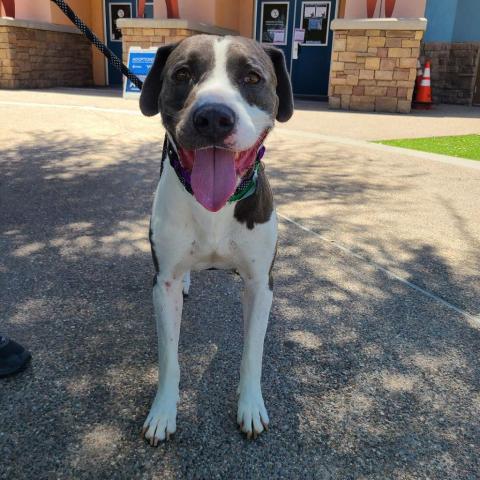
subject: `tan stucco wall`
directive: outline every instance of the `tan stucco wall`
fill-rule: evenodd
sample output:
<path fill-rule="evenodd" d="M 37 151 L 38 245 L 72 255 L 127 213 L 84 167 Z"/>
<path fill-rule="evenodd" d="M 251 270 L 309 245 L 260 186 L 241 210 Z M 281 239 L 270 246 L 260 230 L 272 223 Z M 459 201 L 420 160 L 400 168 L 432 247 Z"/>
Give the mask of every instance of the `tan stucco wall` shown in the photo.
<path fill-rule="evenodd" d="M 225 28 L 227 28 L 238 31 L 242 36 L 251 37 L 253 33 L 253 18 L 254 0 L 216 0 L 215 25 Z"/>
<path fill-rule="evenodd" d="M 50 0 L 15 0 L 15 17 L 18 19 L 33 20 L 45 22 L 51 22 L 50 4 Z"/>
<path fill-rule="evenodd" d="M 105 42 L 103 14 L 103 0 L 90 0 L 91 10 L 91 18 L 89 26 L 92 30 L 101 40 Z M 106 64 L 104 55 L 92 46 L 93 56 L 93 76 L 95 85 L 106 85 Z"/>
<path fill-rule="evenodd" d="M 241 35 L 248 37 L 252 37 L 253 35 L 254 2 L 254 0 L 241 0 L 240 2 L 241 6 L 239 14 L 239 26 L 238 30 Z"/>
<path fill-rule="evenodd" d="M 411 17 L 414 18 L 425 17 L 426 0 L 397 0 L 395 6 L 393 13 L 393 17 L 402 18 L 407 18 Z M 366 0 L 346 0 L 345 10 L 345 14 L 344 18 L 367 18 L 367 4 Z M 378 0 L 374 18 L 378 18 L 379 16 L 384 16 L 384 8 L 382 8 L 381 15 L 379 15 L 380 5 L 381 3 L 386 4 Z"/>
<path fill-rule="evenodd" d="M 83 22 L 89 26 L 96 35 L 104 42 L 103 9 L 102 0 L 69 0 L 69 5 Z M 95 85 L 106 85 L 106 74 L 105 57 L 96 48 L 92 46 L 92 53 L 93 75 Z M 60 9 L 53 3 L 48 0 L 51 5 L 51 19 L 52 23 L 60 24 L 71 25 L 70 21 Z"/>
<path fill-rule="evenodd" d="M 242 35 L 251 37 L 253 29 L 253 10 L 254 0 L 179 0 L 180 17 L 189 21 L 200 22 L 237 31 Z M 154 18 L 166 18 L 166 8 L 164 0 L 155 0 L 154 5 Z"/>
<path fill-rule="evenodd" d="M 179 5 L 180 17 L 194 22 L 201 22 L 213 25 L 215 20 L 215 2 L 210 0 L 179 0 Z M 154 17 L 161 19 L 167 18 L 167 12 L 165 2 L 164 0 L 154 0 Z"/>
<path fill-rule="evenodd" d="M 88 25 L 90 25 L 91 19 L 91 9 L 90 0 L 68 0 L 68 4 L 77 15 Z M 60 9 L 54 3 L 49 1 L 51 10 L 51 22 L 56 24 L 60 24 L 71 25 L 70 21 Z"/>

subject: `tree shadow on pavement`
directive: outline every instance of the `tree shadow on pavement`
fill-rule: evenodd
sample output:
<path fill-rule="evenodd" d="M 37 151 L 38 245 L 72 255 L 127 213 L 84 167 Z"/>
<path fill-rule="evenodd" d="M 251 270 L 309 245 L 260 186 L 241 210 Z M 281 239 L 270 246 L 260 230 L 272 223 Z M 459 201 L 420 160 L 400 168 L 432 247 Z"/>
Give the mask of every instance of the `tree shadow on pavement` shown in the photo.
<path fill-rule="evenodd" d="M 155 142 L 121 145 L 58 132 L 40 135 L 2 151 L 0 192 L 2 301 L 0 310 L 1 330 L 24 343 L 34 352 L 32 366 L 21 375 L 0 381 L 0 478 L 375 478 L 474 478 L 478 469 L 480 388 L 478 348 L 479 331 L 468 325 L 462 317 L 425 298 L 370 266 L 286 222 L 281 225 L 279 254 L 275 269 L 275 300 L 265 347 L 263 390 L 272 423 L 270 431 L 251 443 L 235 429 L 235 395 L 242 347 L 240 278 L 226 272 L 204 272 L 194 275 L 191 296 L 185 304 L 180 351 L 182 373 L 178 431 L 173 441 L 153 450 L 138 435 L 156 388 L 156 344 L 151 301 L 152 269 L 148 243 L 148 218 L 159 167 L 159 143 Z M 337 174 L 316 190 L 299 188 L 294 197 L 277 181 L 277 193 L 286 203 L 321 195 L 326 202 L 358 202 L 358 195 L 375 195 L 370 184 L 352 181 L 348 174 Z M 457 280 L 433 245 L 402 245 L 410 258 L 399 266 L 412 279 L 424 261 L 442 272 L 444 286 L 454 292 L 459 288 Z"/>

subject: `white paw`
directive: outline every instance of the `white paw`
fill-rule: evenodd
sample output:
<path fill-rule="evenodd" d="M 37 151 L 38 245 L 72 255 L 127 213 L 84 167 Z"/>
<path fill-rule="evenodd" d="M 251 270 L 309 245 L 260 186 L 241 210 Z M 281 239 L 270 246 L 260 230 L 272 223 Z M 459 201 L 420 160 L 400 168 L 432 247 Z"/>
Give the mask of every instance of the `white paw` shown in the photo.
<path fill-rule="evenodd" d="M 142 435 L 148 440 L 151 445 L 156 447 L 158 443 L 165 440 L 169 440 L 170 436 L 176 431 L 176 417 L 177 409 L 176 404 L 177 402 L 174 396 L 161 395 L 157 393 L 149 414 L 148 415 L 144 423 L 142 431 Z"/>
<path fill-rule="evenodd" d="M 184 296 L 188 296 L 189 295 L 190 283 L 191 283 L 190 276 L 190 271 L 186 273 L 185 274 L 182 281 L 183 287 L 183 292 Z"/>
<path fill-rule="evenodd" d="M 240 430 L 246 433 L 248 439 L 256 437 L 265 430 L 268 430 L 269 420 L 268 414 L 260 391 L 257 393 L 243 394 L 241 393 L 238 401 L 237 422 L 240 427 Z"/>

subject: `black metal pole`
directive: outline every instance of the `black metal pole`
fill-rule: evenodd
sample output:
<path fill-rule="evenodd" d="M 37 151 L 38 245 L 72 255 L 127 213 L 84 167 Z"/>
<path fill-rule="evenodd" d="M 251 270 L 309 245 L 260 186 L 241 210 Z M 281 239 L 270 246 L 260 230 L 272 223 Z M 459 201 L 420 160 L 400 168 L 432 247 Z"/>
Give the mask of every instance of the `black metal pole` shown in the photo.
<path fill-rule="evenodd" d="M 144 83 L 126 67 L 122 62 L 90 29 L 75 13 L 65 1 L 61 0 L 52 0 L 78 28 L 89 41 L 98 49 L 99 49 L 112 65 L 131 81 L 137 88 L 141 89 Z"/>

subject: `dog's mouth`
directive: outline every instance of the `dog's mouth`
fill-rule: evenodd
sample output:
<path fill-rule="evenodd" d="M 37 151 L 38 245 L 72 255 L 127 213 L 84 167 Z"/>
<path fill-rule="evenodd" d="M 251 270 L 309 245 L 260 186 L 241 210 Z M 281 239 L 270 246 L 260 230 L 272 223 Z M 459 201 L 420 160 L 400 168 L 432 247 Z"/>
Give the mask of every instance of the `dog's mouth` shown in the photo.
<path fill-rule="evenodd" d="M 236 151 L 216 146 L 211 146 L 194 150 L 179 148 L 179 158 L 183 167 L 191 172 L 191 185 L 195 199 L 209 211 L 216 212 L 224 206 L 235 191 L 239 180 L 254 164 L 259 149 L 267 134 L 266 130 L 251 148 L 241 151 Z"/>

